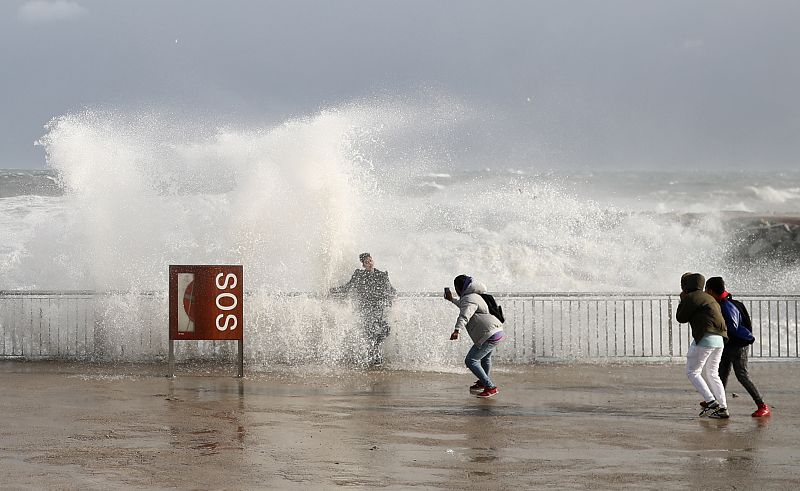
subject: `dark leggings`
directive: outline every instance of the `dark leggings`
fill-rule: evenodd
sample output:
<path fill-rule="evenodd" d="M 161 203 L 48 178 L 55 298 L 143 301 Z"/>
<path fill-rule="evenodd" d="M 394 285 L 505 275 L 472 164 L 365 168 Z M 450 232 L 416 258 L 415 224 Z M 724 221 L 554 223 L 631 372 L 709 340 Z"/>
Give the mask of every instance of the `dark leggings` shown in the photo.
<path fill-rule="evenodd" d="M 732 365 L 737 379 L 757 404 L 764 403 L 759 392 L 749 377 L 747 365 L 749 347 L 743 347 L 725 346 L 719 367 L 719 375 L 724 387 L 726 386 Z"/>

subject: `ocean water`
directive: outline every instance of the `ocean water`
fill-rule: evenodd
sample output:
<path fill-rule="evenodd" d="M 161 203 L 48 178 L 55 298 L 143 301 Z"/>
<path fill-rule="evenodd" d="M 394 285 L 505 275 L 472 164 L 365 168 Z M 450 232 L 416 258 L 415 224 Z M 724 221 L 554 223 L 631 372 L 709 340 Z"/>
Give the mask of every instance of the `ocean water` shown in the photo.
<path fill-rule="evenodd" d="M 466 168 L 453 153 L 452 122 L 432 114 L 350 107 L 269 126 L 210 127 L 162 115 L 86 111 L 53 119 L 40 142 L 49 158 L 46 170 L 0 170 L 0 289 L 76 289 L 149 291 L 166 289 L 168 264 L 243 263 L 249 290 L 263 292 L 321 292 L 347 279 L 358 265 L 357 254 L 369 250 L 400 291 L 412 292 L 438 291 L 460 272 L 478 277 L 494 291 L 608 291 L 671 292 L 677 289 L 680 275 L 687 270 L 726 276 L 735 291 L 798 292 L 798 268 L 766 255 L 743 263 L 737 260 L 736 248 L 746 221 L 755 217 L 794 216 L 800 208 L 800 172 L 769 173 L 757 171 L 548 171 L 545 163 L 512 166 L 500 160 Z"/>
<path fill-rule="evenodd" d="M 328 289 L 347 280 L 358 265 L 357 254 L 368 250 L 401 293 L 438 293 L 462 272 L 477 277 L 495 292 L 677 292 L 681 274 L 689 270 L 726 277 L 730 290 L 739 293 L 797 293 L 800 289 L 798 257 L 750 247 L 748 233 L 760 219 L 796 222 L 800 203 L 800 172 L 761 172 L 560 170 L 546 161 L 515 161 L 496 156 L 503 152 L 471 152 L 470 139 L 479 126 L 470 111 L 400 105 L 355 104 L 276 124 L 214 124 L 168 114 L 89 110 L 53 119 L 39 142 L 47 154 L 47 169 L 0 171 L 0 290 L 85 290 L 125 292 L 73 307 L 55 301 L 3 313 L 7 346 L 16 342 L 9 326 L 34 326 L 44 343 L 27 348 L 34 353 L 61 350 L 78 355 L 87 348 L 73 342 L 91 334 L 105 339 L 89 353 L 96 359 L 158 360 L 165 355 L 166 297 L 169 264 L 243 264 L 247 292 L 247 360 L 250 368 L 360 365 L 365 341 L 348 304 L 322 300 Z M 398 299 L 391 313 L 392 334 L 387 341 L 387 365 L 400 368 L 459 370 L 463 348 L 447 340 L 455 315 L 452 306 L 435 298 Z M 178 344 L 181 359 L 218 352 L 220 348 Z M 80 325 L 84 308 L 92 309 L 92 325 Z"/>

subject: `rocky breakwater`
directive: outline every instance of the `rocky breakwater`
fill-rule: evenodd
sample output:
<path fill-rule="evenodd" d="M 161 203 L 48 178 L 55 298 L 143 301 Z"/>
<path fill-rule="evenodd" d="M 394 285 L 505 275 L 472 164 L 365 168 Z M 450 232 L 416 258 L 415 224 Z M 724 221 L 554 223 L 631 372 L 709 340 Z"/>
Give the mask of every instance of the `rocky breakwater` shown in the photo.
<path fill-rule="evenodd" d="M 800 217 L 787 216 L 753 217 L 746 217 L 740 216 L 730 219 L 727 224 L 733 239 L 733 247 L 731 252 L 741 259 L 753 260 L 760 258 L 768 258 L 790 264 L 800 263 Z"/>

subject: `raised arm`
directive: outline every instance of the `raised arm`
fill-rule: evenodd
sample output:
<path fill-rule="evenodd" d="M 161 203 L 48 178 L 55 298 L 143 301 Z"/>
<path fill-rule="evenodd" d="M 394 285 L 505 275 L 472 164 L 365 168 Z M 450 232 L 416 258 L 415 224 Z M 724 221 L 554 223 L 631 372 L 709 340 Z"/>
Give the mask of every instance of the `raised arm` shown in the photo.
<path fill-rule="evenodd" d="M 686 300 L 682 300 L 679 304 L 676 311 L 676 320 L 680 323 L 686 323 L 690 320 L 692 315 L 696 309 L 694 305 L 690 302 Z"/>
<path fill-rule="evenodd" d="M 344 284 L 340 286 L 331 288 L 330 291 L 331 294 L 345 294 L 349 292 L 356 282 L 356 278 L 358 274 L 358 270 L 355 270 L 349 281 Z"/>

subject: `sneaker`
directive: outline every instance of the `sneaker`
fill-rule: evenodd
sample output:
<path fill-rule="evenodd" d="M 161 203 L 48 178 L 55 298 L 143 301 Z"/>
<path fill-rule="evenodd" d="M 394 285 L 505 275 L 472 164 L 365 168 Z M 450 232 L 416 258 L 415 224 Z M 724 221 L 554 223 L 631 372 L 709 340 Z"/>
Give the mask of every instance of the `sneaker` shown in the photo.
<path fill-rule="evenodd" d="M 498 393 L 498 389 L 497 387 L 494 387 L 490 388 L 485 388 L 482 393 L 477 394 L 477 397 L 484 398 L 488 398 L 493 396 L 497 394 Z"/>
<path fill-rule="evenodd" d="M 719 404 L 715 401 L 710 402 L 701 402 L 700 404 L 703 409 L 699 414 L 700 417 L 707 416 L 713 413 L 720 408 Z"/>
<path fill-rule="evenodd" d="M 771 409 L 767 404 L 763 403 L 757 405 L 757 410 L 750 415 L 753 417 L 763 417 L 770 416 L 771 414 Z"/>
<path fill-rule="evenodd" d="M 730 416 L 727 410 L 727 408 L 722 407 L 718 407 L 718 409 L 713 412 L 709 415 L 709 418 L 720 419 L 728 419 Z"/>
<path fill-rule="evenodd" d="M 480 382 L 476 382 L 476 383 L 471 386 L 470 385 L 469 391 L 470 389 L 470 393 L 475 393 L 475 394 L 483 392 L 485 388 Z"/>

